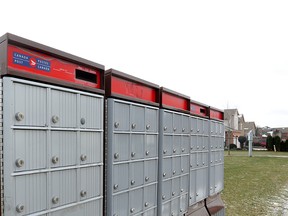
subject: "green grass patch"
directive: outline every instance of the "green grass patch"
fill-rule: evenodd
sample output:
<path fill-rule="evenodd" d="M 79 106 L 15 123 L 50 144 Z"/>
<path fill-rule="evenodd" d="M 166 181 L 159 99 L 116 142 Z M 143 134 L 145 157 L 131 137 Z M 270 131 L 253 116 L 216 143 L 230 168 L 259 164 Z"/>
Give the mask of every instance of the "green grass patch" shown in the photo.
<path fill-rule="evenodd" d="M 231 155 L 225 157 L 225 166 L 224 170 L 225 176 L 224 185 L 225 185 L 223 193 L 221 195 L 226 207 L 226 215 L 230 216 L 241 215 L 283 215 L 283 208 L 282 204 L 277 205 L 278 200 L 276 198 L 282 195 L 284 188 L 288 186 L 288 176 L 287 172 L 288 168 L 288 157 L 277 157 L 280 156 L 288 156 L 288 153 L 278 153 L 263 151 L 253 152 L 254 157 L 248 157 L 248 151 L 230 151 Z M 288 204 L 288 196 L 284 203 Z"/>

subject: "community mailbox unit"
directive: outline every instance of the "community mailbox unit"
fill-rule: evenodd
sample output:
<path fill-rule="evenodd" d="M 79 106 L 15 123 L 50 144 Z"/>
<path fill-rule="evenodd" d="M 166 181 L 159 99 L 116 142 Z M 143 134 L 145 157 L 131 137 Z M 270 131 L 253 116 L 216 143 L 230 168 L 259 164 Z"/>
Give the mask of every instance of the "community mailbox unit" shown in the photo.
<path fill-rule="evenodd" d="M 104 66 L 11 34 L 0 37 L 0 178 L 1 207 L 0 216 L 158 216 L 184 216 L 210 215 L 225 216 L 225 210 L 219 194 L 223 189 L 224 183 L 224 136 L 223 111 L 191 100 L 189 97 L 121 72 L 111 69 L 104 73 Z"/>
<path fill-rule="evenodd" d="M 173 215 L 173 216 L 180 215 L 184 215 L 188 210 L 188 199 L 189 177 L 189 162 L 190 158 L 189 154 L 190 150 L 190 117 L 189 113 L 190 107 L 190 98 L 165 88 L 161 88 L 161 100 L 160 119 L 159 123 L 160 127 L 159 136 L 159 175 L 158 179 L 159 183 L 158 192 L 158 216 Z"/>
<path fill-rule="evenodd" d="M 1 215 L 8 216 L 33 215 L 58 216 L 67 215 L 80 216 L 103 215 L 103 174 L 104 170 L 103 147 L 104 87 L 103 83 L 104 67 L 100 65 L 19 37 L 7 34 L 0 38 L 0 55 L 1 89 L 0 93 L 1 127 Z"/>
<path fill-rule="evenodd" d="M 159 128 L 158 124 L 159 114 L 159 87 L 156 85 L 120 72 L 112 69 L 107 71 L 105 75 L 106 83 L 107 107 L 107 178 L 107 215 L 112 216 L 144 215 L 149 216 L 157 216 L 158 158 L 158 132 Z"/>
<path fill-rule="evenodd" d="M 209 196 L 206 200 L 206 205 L 210 215 L 214 215 L 217 216 L 221 215 L 225 215 L 224 205 L 219 194 L 224 188 L 224 136 L 225 132 L 224 127 L 224 114 L 222 110 L 217 109 L 213 107 L 210 107 L 210 142 L 209 159 L 210 163 L 209 164 Z"/>
<path fill-rule="evenodd" d="M 190 168 L 189 201 L 189 206 L 193 206 L 197 203 L 199 204 L 196 206 L 202 206 L 202 211 L 206 212 L 204 203 L 203 202 L 208 196 L 208 187 L 209 181 L 208 176 L 209 172 L 208 168 L 209 162 L 209 150 L 210 136 L 209 128 L 210 130 L 209 111 L 209 106 L 191 100 L 190 104 L 191 124 L 191 138 L 190 145 L 191 143 L 190 154 Z"/>

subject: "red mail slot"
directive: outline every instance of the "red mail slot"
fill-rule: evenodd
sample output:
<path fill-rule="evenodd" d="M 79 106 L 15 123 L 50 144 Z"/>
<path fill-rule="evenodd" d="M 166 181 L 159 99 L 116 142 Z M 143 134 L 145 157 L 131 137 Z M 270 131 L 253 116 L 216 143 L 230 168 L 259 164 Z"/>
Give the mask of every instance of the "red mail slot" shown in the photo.
<path fill-rule="evenodd" d="M 150 104 L 158 106 L 159 102 L 159 86 L 141 79 L 132 76 L 113 69 L 109 69 L 105 74 L 105 89 L 107 97 L 112 97 L 130 100 L 142 103 Z"/>

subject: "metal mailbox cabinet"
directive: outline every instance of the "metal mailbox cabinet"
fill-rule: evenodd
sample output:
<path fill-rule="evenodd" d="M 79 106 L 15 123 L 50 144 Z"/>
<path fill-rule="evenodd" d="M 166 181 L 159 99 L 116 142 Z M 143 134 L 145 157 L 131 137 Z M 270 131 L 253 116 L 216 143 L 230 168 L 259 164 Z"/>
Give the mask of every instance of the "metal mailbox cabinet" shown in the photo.
<path fill-rule="evenodd" d="M 189 213 L 196 210 L 200 211 L 199 202 L 202 201 L 208 197 L 208 193 L 209 181 L 208 177 L 209 155 L 209 134 L 210 127 L 209 118 L 209 106 L 191 100 L 190 105 L 190 115 L 191 113 L 190 121 L 191 125 L 190 150 L 190 169 L 189 198 Z M 203 205 L 201 211 L 206 213 L 205 205 Z"/>
<path fill-rule="evenodd" d="M 190 145 L 190 118 L 189 114 L 190 106 L 190 101 L 189 97 L 180 94 L 162 87 L 160 90 L 161 103 L 159 128 L 159 161 L 158 192 L 158 216 L 165 215 L 184 215 L 188 209 L 189 175 L 189 165 L 190 157 L 189 153 Z"/>
<path fill-rule="evenodd" d="M 210 160 L 209 167 L 209 197 L 206 202 L 208 211 L 209 211 L 210 215 L 225 215 L 224 206 L 219 193 L 224 189 L 224 130 L 224 115 L 223 111 L 212 107 L 210 107 L 210 155 L 209 162 Z M 216 211 L 214 206 L 217 206 Z"/>
<path fill-rule="evenodd" d="M 58 216 L 82 215 L 87 216 L 94 215 L 103 216 L 103 168 L 104 164 L 103 153 L 104 87 L 103 83 L 104 67 L 97 64 L 45 46 L 10 34 L 7 34 L 0 38 L 0 66 L 1 78 L 0 83 L 1 155 L 1 215 L 7 216 L 34 215 Z"/>
<path fill-rule="evenodd" d="M 159 91 L 158 86 L 148 82 L 112 69 L 106 71 L 105 78 L 107 102 L 107 172 L 106 215 L 111 216 L 145 215 L 150 216 L 157 216 L 157 197 L 158 175 L 158 153 Z"/>

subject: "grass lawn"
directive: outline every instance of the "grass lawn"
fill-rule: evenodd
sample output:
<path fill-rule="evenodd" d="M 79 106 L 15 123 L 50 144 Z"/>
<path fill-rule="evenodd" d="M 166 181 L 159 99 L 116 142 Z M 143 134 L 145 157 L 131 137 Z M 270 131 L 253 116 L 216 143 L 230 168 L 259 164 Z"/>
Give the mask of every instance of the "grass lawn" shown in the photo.
<path fill-rule="evenodd" d="M 225 151 L 225 178 L 224 182 L 225 186 L 223 193 L 221 195 L 226 207 L 226 216 L 245 215 L 253 216 L 251 215 L 288 215 L 288 153 L 260 151 L 253 151 L 253 157 L 248 157 L 248 151 L 231 151 L 229 157 Z"/>

